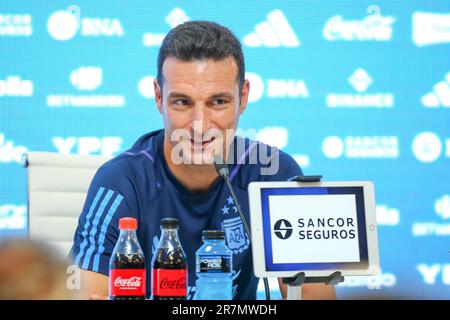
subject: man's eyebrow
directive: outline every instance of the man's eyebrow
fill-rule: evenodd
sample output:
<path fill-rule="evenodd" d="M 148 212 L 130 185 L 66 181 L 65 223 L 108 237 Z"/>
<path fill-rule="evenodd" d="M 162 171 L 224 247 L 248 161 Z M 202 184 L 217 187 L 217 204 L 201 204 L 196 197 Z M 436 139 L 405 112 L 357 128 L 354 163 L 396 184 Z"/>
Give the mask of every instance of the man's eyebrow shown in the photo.
<path fill-rule="evenodd" d="M 190 96 L 187 95 L 182 93 L 176 92 L 172 92 L 167 96 L 170 98 L 177 98 L 186 99 L 190 99 Z"/>
<path fill-rule="evenodd" d="M 208 98 L 213 99 L 217 99 L 222 98 L 233 99 L 234 97 L 234 95 L 230 93 L 225 92 L 221 92 L 221 93 L 214 94 Z"/>

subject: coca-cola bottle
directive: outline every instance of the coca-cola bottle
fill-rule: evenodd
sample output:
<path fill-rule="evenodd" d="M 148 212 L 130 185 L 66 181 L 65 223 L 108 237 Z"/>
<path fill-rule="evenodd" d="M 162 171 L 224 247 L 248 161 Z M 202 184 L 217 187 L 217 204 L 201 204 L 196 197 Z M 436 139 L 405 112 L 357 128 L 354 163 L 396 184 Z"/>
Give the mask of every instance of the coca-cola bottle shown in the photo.
<path fill-rule="evenodd" d="M 145 259 L 136 235 L 137 223 L 137 219 L 125 217 L 119 220 L 120 235 L 111 256 L 109 266 L 109 296 L 111 300 L 144 300 L 146 293 L 146 278 Z"/>
<path fill-rule="evenodd" d="M 187 264 L 186 257 L 178 237 L 178 220 L 174 218 L 166 218 L 161 220 L 161 229 L 162 231 L 159 243 L 153 256 L 152 263 L 152 298 L 155 300 L 185 300 L 187 296 Z"/>

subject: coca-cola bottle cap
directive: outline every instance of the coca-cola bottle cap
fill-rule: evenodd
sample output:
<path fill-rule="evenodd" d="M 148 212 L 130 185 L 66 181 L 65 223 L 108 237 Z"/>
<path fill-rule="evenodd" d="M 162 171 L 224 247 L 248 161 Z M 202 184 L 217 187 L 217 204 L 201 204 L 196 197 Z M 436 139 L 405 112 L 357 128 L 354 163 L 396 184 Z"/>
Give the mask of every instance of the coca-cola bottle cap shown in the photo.
<path fill-rule="evenodd" d="M 138 224 L 137 219 L 129 217 L 124 217 L 126 218 L 121 218 L 119 221 L 119 229 L 123 230 L 124 229 L 129 229 L 136 230 Z"/>

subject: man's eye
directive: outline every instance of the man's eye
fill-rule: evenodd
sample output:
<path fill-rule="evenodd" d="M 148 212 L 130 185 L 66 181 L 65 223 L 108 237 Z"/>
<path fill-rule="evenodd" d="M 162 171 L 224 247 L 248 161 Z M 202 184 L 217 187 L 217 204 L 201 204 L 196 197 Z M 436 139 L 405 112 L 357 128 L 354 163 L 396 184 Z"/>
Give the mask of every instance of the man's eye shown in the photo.
<path fill-rule="evenodd" d="M 217 107 L 224 107 L 229 103 L 228 100 L 224 99 L 215 99 L 212 104 Z"/>
<path fill-rule="evenodd" d="M 181 99 L 174 101 L 174 103 L 172 104 L 179 106 L 185 106 L 189 105 L 190 101 L 189 103 L 189 100 L 185 99 Z"/>

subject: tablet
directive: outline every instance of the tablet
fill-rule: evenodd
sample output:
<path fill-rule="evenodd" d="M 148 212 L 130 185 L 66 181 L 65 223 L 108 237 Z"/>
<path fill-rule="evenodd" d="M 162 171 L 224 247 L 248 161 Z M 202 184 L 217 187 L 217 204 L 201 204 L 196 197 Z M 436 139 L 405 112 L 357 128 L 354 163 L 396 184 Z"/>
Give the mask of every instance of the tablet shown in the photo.
<path fill-rule="evenodd" d="M 311 183 L 293 182 L 253 182 L 249 184 L 249 196 L 250 218 L 254 272 L 257 277 L 291 277 L 303 271 L 307 277 L 327 276 L 338 270 L 343 276 L 366 275 L 377 275 L 379 271 L 379 259 L 375 199 L 373 182 L 367 181 L 342 181 L 340 182 L 315 182 Z"/>

